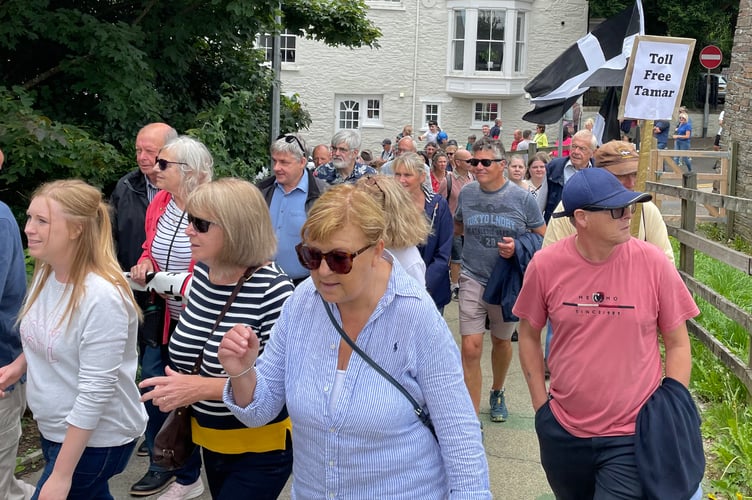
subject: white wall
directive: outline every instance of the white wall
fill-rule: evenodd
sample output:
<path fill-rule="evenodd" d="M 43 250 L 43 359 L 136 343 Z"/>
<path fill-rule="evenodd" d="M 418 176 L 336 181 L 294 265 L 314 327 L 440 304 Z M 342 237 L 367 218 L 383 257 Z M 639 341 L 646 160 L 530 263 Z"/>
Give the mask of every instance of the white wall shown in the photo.
<path fill-rule="evenodd" d="M 400 3 L 394 2 L 373 3 L 368 15 L 383 32 L 379 49 L 362 48 L 356 49 L 328 47 L 321 43 L 303 39 L 297 41 L 296 64 L 282 64 L 282 92 L 299 94 L 301 100 L 313 119 L 310 129 L 302 134 L 311 146 L 328 142 L 336 129 L 335 94 L 382 94 L 383 127 L 362 127 L 363 148 L 378 152 L 382 140 L 387 137 L 393 139 L 405 124 L 413 124 L 418 136 L 423 114 L 423 99 L 441 102 L 441 127 L 462 145 L 470 133 L 481 135 L 480 128 L 472 128 L 473 97 L 451 96 L 446 91 L 447 57 L 450 31 L 448 3 L 457 7 L 458 0 L 404 0 Z M 490 5 L 511 6 L 521 9 L 529 9 L 527 45 L 528 49 L 526 80 L 530 80 L 550 62 L 585 33 L 587 24 L 587 0 L 516 0 L 502 1 L 465 0 L 458 3 L 467 7 Z M 523 96 L 486 96 L 490 100 L 500 99 L 504 130 L 502 139 L 507 148 L 511 142 L 512 131 L 516 128 L 534 129 L 534 125 L 521 121 L 521 115 L 533 108 Z M 558 127 L 551 125 L 549 137 L 554 138 Z M 378 6 L 393 3 L 398 5 L 384 8 Z"/>

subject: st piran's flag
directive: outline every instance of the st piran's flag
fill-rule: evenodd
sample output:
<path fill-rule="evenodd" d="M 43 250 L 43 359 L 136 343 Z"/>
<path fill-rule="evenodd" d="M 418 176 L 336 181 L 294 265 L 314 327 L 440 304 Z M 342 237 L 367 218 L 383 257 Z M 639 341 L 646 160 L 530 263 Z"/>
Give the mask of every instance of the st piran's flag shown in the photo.
<path fill-rule="evenodd" d="M 627 60 L 630 55 L 635 36 L 644 33 L 643 11 L 641 1 L 637 0 L 635 5 L 604 21 L 590 33 L 580 39 L 544 69 L 524 87 L 536 108 L 522 116 L 523 120 L 533 123 L 543 123 L 548 124 L 557 122 L 578 98 L 591 86 L 622 86 Z"/>
<path fill-rule="evenodd" d="M 621 137 L 621 131 L 618 119 L 618 109 L 619 97 L 617 94 L 617 87 L 610 87 L 600 108 L 593 127 L 593 133 L 597 140 L 599 146 L 612 140 L 619 140 Z"/>

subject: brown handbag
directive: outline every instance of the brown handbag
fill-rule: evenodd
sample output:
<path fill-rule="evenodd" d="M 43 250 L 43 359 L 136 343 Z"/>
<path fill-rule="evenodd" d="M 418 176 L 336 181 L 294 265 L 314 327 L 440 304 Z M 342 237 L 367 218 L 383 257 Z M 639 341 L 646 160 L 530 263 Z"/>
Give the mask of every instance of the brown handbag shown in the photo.
<path fill-rule="evenodd" d="M 153 463 L 170 471 L 183 468 L 197 447 L 192 439 L 191 416 L 190 405 L 172 410 L 155 437 L 152 458 Z M 245 282 L 253 275 L 257 267 L 249 267 L 241 277 L 217 318 L 212 329 L 207 338 L 210 338 L 223 318 Z M 198 375 L 203 357 L 203 348 L 191 371 L 191 375 Z"/>

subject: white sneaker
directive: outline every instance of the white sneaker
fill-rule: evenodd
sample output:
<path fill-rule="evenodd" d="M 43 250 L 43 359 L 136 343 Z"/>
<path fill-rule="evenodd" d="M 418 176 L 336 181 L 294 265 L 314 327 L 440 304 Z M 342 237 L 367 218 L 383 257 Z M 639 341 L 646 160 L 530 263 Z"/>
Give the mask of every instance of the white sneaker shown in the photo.
<path fill-rule="evenodd" d="M 204 486 L 200 477 L 196 482 L 188 485 L 183 485 L 175 482 L 167 489 L 165 493 L 158 497 L 157 500 L 186 500 L 196 498 L 202 495 L 204 491 Z"/>

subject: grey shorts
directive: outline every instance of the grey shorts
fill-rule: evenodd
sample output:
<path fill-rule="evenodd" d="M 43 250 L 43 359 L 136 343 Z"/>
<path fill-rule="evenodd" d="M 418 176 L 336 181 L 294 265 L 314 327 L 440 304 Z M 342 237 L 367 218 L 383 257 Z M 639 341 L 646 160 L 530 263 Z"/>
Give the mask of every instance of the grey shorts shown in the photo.
<path fill-rule="evenodd" d="M 504 322 L 501 311 L 501 306 L 487 303 L 482 298 L 485 288 L 477 281 L 461 273 L 459 280 L 459 314 L 460 334 L 465 335 L 485 333 L 486 316 L 489 320 L 491 336 L 504 340 L 510 340 L 514 331 L 517 322 Z"/>

